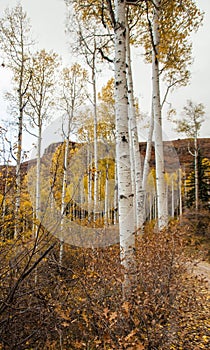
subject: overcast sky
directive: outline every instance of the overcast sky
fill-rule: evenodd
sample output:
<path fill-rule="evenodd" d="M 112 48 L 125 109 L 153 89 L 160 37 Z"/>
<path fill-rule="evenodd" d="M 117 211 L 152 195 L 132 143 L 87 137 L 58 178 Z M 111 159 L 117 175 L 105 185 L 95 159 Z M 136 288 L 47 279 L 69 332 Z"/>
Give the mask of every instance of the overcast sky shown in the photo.
<path fill-rule="evenodd" d="M 193 36 L 193 51 L 194 63 L 191 68 L 192 76 L 191 83 L 188 87 L 180 88 L 170 96 L 169 100 L 177 110 L 179 115 L 188 98 L 197 103 L 204 103 L 206 110 L 206 120 L 202 128 L 200 137 L 210 137 L 210 95 L 209 91 L 210 79 L 209 59 L 210 51 L 210 42 L 209 38 L 210 28 L 210 0 L 196 0 L 199 7 L 206 12 L 203 25 L 197 34 Z M 62 56 L 65 65 L 72 63 L 72 58 L 68 51 L 67 40 L 64 33 L 65 25 L 65 4 L 63 0 L 22 0 L 21 2 L 31 20 L 33 33 L 39 44 L 38 48 L 44 48 L 48 50 L 52 49 Z M 151 68 L 148 64 L 146 67 L 143 63 L 142 57 L 136 54 L 133 60 L 134 81 L 135 93 L 139 99 L 140 103 L 140 108 L 145 112 L 150 113 L 151 97 Z M 6 106 L 2 97 L 4 92 L 9 86 L 9 76 L 6 69 L 0 68 L 0 98 L 1 114 L 0 119 L 6 115 Z M 167 122 L 163 115 L 163 126 L 166 137 L 172 139 L 177 138 L 177 134 L 172 131 L 172 125 Z M 18 2 L 15 0 L 0 0 L 0 8 L 1 12 L 8 6 L 12 7 Z M 102 76 L 105 84 L 105 76 Z"/>

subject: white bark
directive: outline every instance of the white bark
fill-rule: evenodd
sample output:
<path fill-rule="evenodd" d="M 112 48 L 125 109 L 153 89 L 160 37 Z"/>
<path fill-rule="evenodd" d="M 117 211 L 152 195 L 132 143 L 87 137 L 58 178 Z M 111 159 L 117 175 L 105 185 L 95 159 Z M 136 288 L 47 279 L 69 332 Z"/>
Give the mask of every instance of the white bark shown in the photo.
<path fill-rule="evenodd" d="M 144 200 L 143 213 L 145 220 L 146 218 L 146 207 L 147 203 L 146 202 L 147 184 L 148 179 L 150 170 L 150 164 L 152 148 L 152 140 L 154 128 L 154 121 L 153 104 L 152 104 L 150 120 L 149 128 L 148 132 L 146 148 L 146 152 L 144 160 L 143 172 L 142 179 L 142 184 L 143 192 L 145 197 Z"/>
<path fill-rule="evenodd" d="M 152 213 L 153 199 L 153 194 L 151 193 L 149 193 L 149 220 L 152 220 Z"/>
<path fill-rule="evenodd" d="M 121 254 L 122 262 L 126 268 L 129 268 L 133 259 L 133 250 L 135 243 L 134 230 L 135 232 L 134 223 L 133 196 L 131 181 L 131 168 L 129 142 L 128 121 L 128 102 L 127 93 L 126 70 L 126 45 L 125 41 L 126 39 L 125 16 L 125 1 L 119 0 L 115 0 L 116 19 L 115 30 L 115 92 L 116 114 L 116 159 L 117 165 L 118 187 L 119 220 Z"/>
<path fill-rule="evenodd" d="M 154 119 L 153 104 L 152 104 L 150 120 L 149 128 L 148 133 L 147 139 L 146 152 L 144 161 L 143 174 L 143 181 L 142 187 L 143 185 L 143 190 L 146 191 L 147 184 L 147 180 L 149 175 L 150 167 L 151 154 L 152 148 L 152 140 L 154 128 Z"/>
<path fill-rule="evenodd" d="M 126 15 L 126 27 L 127 31 L 126 40 L 126 47 L 127 69 L 128 95 L 129 107 L 129 121 L 130 139 L 131 157 L 132 185 L 134 194 L 135 222 L 136 226 L 134 231 L 139 232 L 142 230 L 144 221 L 144 194 L 142 184 L 142 169 L 140 153 L 139 148 L 138 135 L 136 119 L 135 106 L 134 96 L 133 89 L 133 82 L 131 64 L 131 59 L 129 37 L 129 28 L 127 19 Z"/>
<path fill-rule="evenodd" d="M 114 213 L 113 224 L 116 225 L 118 221 L 119 212 L 118 209 L 118 186 L 117 169 L 117 165 L 115 161 L 115 179 L 114 196 Z"/>
<path fill-rule="evenodd" d="M 68 126 L 68 133 L 66 138 L 64 142 L 64 157 L 63 164 L 64 162 L 63 169 L 63 179 L 62 184 L 61 203 L 61 216 L 60 235 L 60 244 L 59 259 L 59 263 L 62 264 L 63 256 L 63 250 L 64 242 L 63 235 L 64 223 L 64 219 L 66 207 L 65 198 L 66 194 L 67 176 L 68 162 L 69 144 L 70 126 L 69 128 L 70 123 L 69 121 Z"/>
<path fill-rule="evenodd" d="M 198 174 L 198 151 L 197 138 L 197 134 L 196 137 L 194 139 L 194 164 L 195 180 L 195 207 L 196 211 L 198 210 L 199 200 L 199 191 Z"/>
<path fill-rule="evenodd" d="M 39 114 L 38 119 L 38 135 L 37 148 L 37 152 L 36 171 L 36 202 L 35 207 L 36 219 L 38 220 L 42 219 L 40 217 L 40 186 L 41 168 L 41 152 L 42 134 L 42 124 L 41 117 Z"/>
<path fill-rule="evenodd" d="M 108 175 L 109 177 L 108 172 L 108 165 L 106 165 L 106 172 L 105 187 L 105 192 L 104 205 L 105 203 L 104 210 L 104 222 L 105 226 L 108 225 L 109 220 L 108 213 L 108 182 L 109 180 Z"/>
<path fill-rule="evenodd" d="M 74 115 L 75 97 L 74 93 L 72 91 L 71 100 L 71 105 L 70 109 L 67 108 L 66 112 L 68 112 L 67 114 L 68 116 L 67 133 L 65 136 L 64 143 L 64 149 L 63 170 L 63 179 L 62 183 L 61 204 L 61 215 L 60 236 L 60 245 L 59 260 L 60 264 L 62 264 L 63 256 L 63 251 L 64 241 L 63 237 L 64 223 L 64 219 L 66 208 L 65 198 L 66 194 L 67 180 L 68 160 L 70 136 L 73 118 Z M 74 90 L 74 86 L 72 86 L 72 90 Z M 71 218 L 71 214 L 70 212 L 70 216 Z"/>
<path fill-rule="evenodd" d="M 83 220 L 84 218 L 84 211 L 83 207 L 84 201 L 84 187 L 83 178 L 80 182 L 80 199 L 81 207 L 80 211 L 81 209 L 80 219 Z"/>
<path fill-rule="evenodd" d="M 91 147 L 88 147 L 87 164 L 87 193 L 88 211 L 88 221 L 92 220 L 91 219 L 91 214 L 92 192 L 92 172 L 90 166 L 92 166 L 92 154 L 90 148 Z"/>
<path fill-rule="evenodd" d="M 14 236 L 16 237 L 18 234 L 20 229 L 19 225 L 20 215 L 20 206 L 21 186 L 21 162 L 22 148 L 22 144 L 23 124 L 23 115 L 22 102 L 22 98 L 20 95 L 19 100 L 20 112 L 18 124 L 18 129 L 19 127 L 18 134 L 17 148 L 16 159 L 16 178 L 15 205 L 15 227 Z"/>
<path fill-rule="evenodd" d="M 158 218 L 158 225 L 159 229 L 163 228 L 167 225 L 168 221 L 166 189 L 164 177 L 165 170 L 164 167 L 164 154 L 163 149 L 162 126 L 162 121 L 160 97 L 159 67 L 158 55 L 159 35 L 158 20 L 159 22 L 159 12 L 160 0 L 155 0 L 154 3 L 153 33 L 153 41 L 152 64 L 152 71 L 153 93 L 153 99 L 154 121 L 155 150 L 156 172 L 156 180 L 157 196 Z"/>
<path fill-rule="evenodd" d="M 172 218 L 174 218 L 175 208 L 175 204 L 174 200 L 175 202 L 174 187 L 174 178 L 172 173 L 172 177 L 171 192 L 171 214 Z"/>
<path fill-rule="evenodd" d="M 97 127 L 97 108 L 96 89 L 96 77 L 95 56 L 96 48 L 95 48 L 93 57 L 92 70 L 92 74 L 93 94 L 93 99 L 94 119 L 94 171 L 94 216 L 93 220 L 96 221 L 96 216 L 95 218 L 96 213 L 98 197 L 98 146 Z"/>
<path fill-rule="evenodd" d="M 182 196 L 182 172 L 181 168 L 179 168 L 178 172 L 178 176 L 179 192 L 179 211 L 180 217 L 182 216 L 183 212 Z"/>

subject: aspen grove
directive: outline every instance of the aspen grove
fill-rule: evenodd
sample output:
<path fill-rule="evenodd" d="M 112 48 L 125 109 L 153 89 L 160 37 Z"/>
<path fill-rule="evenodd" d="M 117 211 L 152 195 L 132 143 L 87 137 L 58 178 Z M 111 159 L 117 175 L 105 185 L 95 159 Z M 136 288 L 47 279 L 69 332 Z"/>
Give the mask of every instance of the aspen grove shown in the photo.
<path fill-rule="evenodd" d="M 191 33 L 198 31 L 204 15 L 193 0 L 64 0 L 66 7 L 66 32 L 71 60 L 65 67 L 59 52 L 37 49 L 29 17 L 20 2 L 13 8 L 7 8 L 0 16 L 0 50 L 3 68 L 12 74 L 11 89 L 4 94 L 10 119 L 0 121 L 0 350 L 83 349 L 89 350 L 134 349 L 138 350 L 209 349 L 210 340 L 208 320 L 210 316 L 208 279 L 196 271 L 195 264 L 204 259 L 209 273 L 210 207 L 210 173 L 209 140 L 199 139 L 199 131 L 205 116 L 205 106 L 189 100 L 183 110 L 183 119 L 177 118 L 172 105 L 169 112 L 179 132 L 183 132 L 188 139 L 166 142 L 163 137 L 165 112 L 169 92 L 176 88 L 189 86 L 192 59 Z M 141 76 L 134 75 L 132 53 L 136 50 L 142 54 L 151 70 L 150 116 L 144 117 L 134 86 L 135 79 L 142 80 Z M 142 143 L 139 137 L 140 120 L 149 120 L 146 130 L 148 140 Z M 35 144 L 31 159 L 23 145 L 27 134 Z M 179 141 L 186 150 L 184 156 L 179 149 Z M 101 72 L 107 77 L 101 83 Z M 48 138 L 56 141 L 45 143 Z"/>

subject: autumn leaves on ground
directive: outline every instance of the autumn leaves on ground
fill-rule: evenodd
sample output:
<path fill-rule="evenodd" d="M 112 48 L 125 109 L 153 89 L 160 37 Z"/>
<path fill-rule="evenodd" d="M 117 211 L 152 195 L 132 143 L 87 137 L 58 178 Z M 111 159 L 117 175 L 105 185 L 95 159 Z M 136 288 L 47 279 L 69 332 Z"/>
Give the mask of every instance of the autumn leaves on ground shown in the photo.
<path fill-rule="evenodd" d="M 206 227 L 206 235 L 189 234 L 190 222 L 185 218 L 186 222 L 180 223 L 173 222 L 166 232 L 154 233 L 150 224 L 145 230 L 144 237 L 139 237 L 136 243 L 135 261 L 133 263 L 131 283 L 129 296 L 123 297 L 122 288 L 124 273 L 119 257 L 119 246 L 117 245 L 102 249 L 83 249 L 65 245 L 62 265 L 59 264 L 59 242 L 40 227 L 36 242 L 29 235 L 1 242 L 0 251 L 1 260 L 0 315 L 0 329 L 1 349 L 127 349 L 209 349 L 209 294 L 204 282 L 188 272 L 189 255 L 194 257 L 190 260 L 198 259 L 195 241 L 209 240 L 209 227 Z M 207 258 L 207 253 L 204 248 L 202 258 Z"/>

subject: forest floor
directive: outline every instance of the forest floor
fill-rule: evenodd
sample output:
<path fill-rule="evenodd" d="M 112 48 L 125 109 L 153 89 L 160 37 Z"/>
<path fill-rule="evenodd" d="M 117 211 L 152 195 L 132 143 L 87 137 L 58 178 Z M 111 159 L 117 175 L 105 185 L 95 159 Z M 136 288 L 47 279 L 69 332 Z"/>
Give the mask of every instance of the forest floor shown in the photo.
<path fill-rule="evenodd" d="M 202 279 L 207 283 L 208 290 L 210 291 L 210 216 L 209 211 L 207 216 L 204 212 L 201 222 L 203 222 L 206 220 L 204 233 L 199 233 L 199 226 L 200 228 L 201 224 L 195 224 L 192 217 L 188 218 L 187 224 L 189 230 L 187 234 L 185 244 L 186 242 L 186 255 L 190 258 L 191 262 L 189 265 L 189 272 Z M 198 230 L 198 233 L 196 234 L 196 230 Z M 202 212 L 200 215 L 202 216 Z M 204 221 L 203 219 L 204 216 Z"/>
<path fill-rule="evenodd" d="M 203 278 L 207 283 L 209 291 L 210 289 L 210 264 L 208 262 L 204 261 L 199 261 L 201 262 L 196 262 L 194 266 L 192 268 L 192 272 L 197 276 Z"/>
<path fill-rule="evenodd" d="M 191 257 L 191 261 L 190 265 L 189 272 L 192 273 L 200 278 L 201 278 L 207 282 L 207 286 L 210 292 L 210 240 L 209 236 L 206 238 L 201 237 L 192 235 L 193 239 L 192 238 L 193 244 L 189 246 L 191 247 L 188 246 L 187 253 L 187 255 Z"/>

